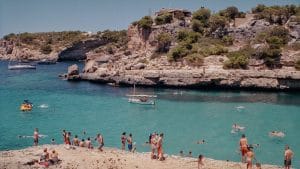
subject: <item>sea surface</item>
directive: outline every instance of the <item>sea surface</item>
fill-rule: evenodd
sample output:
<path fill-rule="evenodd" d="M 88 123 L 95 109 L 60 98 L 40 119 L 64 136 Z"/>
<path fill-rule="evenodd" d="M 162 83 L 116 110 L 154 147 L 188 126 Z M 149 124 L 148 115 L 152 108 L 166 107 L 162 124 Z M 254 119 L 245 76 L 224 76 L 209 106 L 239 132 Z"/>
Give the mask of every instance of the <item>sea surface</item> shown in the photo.
<path fill-rule="evenodd" d="M 115 87 L 87 82 L 70 82 L 59 79 L 58 74 L 66 72 L 67 68 L 72 62 L 59 63 L 54 65 L 38 65 L 37 70 L 7 70 L 7 62 L 0 62 L 0 150 L 19 149 L 32 146 L 33 142 L 32 138 L 18 138 L 18 136 L 31 136 L 35 127 L 39 128 L 40 134 L 49 136 L 39 140 L 41 144 L 49 144 L 53 137 L 57 143 L 62 143 L 62 128 L 72 132 L 73 136 L 77 134 L 80 138 L 95 137 L 96 133 L 103 133 L 105 141 L 105 146 L 114 147 L 120 147 L 120 136 L 122 132 L 132 133 L 137 146 L 137 151 L 142 152 L 149 151 L 149 147 L 142 144 L 148 140 L 149 133 L 156 132 L 165 134 L 164 145 L 165 152 L 169 154 L 178 154 L 181 149 L 186 155 L 190 150 L 195 157 L 200 154 L 214 159 L 239 161 L 238 144 L 241 134 L 246 133 L 249 143 L 261 145 L 254 149 L 258 162 L 271 164 L 282 165 L 283 161 L 284 146 L 288 143 L 295 154 L 293 162 L 294 167 L 299 168 L 300 164 L 300 121 L 300 93 L 236 91 L 190 90 L 136 88 L 138 93 L 156 94 L 158 97 L 154 106 L 132 104 L 127 101 L 126 94 L 131 93 L 133 88 Z M 30 112 L 22 112 L 18 109 L 25 98 L 34 103 L 34 109 Z M 270 138 L 267 133 L 274 130 L 286 132 L 285 138 Z M 246 127 L 245 132 L 231 133 L 231 126 L 235 123 Z M 203 139 L 207 142 L 198 146 L 197 141 Z M 85 136 L 82 131 L 86 131 Z"/>

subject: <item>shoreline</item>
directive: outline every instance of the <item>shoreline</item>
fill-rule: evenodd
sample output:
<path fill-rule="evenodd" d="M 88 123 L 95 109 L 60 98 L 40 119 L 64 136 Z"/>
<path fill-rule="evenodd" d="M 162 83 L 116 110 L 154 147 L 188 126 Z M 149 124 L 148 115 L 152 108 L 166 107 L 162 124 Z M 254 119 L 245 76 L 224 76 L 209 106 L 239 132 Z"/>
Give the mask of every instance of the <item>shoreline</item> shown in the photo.
<path fill-rule="evenodd" d="M 150 169 L 154 168 L 161 169 L 184 169 L 197 168 L 197 159 L 190 157 L 182 157 L 174 155 L 167 155 L 166 159 L 165 161 L 151 160 L 150 157 L 150 152 L 138 152 L 132 153 L 127 151 L 123 151 L 119 149 L 111 147 L 104 147 L 104 151 L 102 153 L 96 149 L 91 150 L 86 148 L 78 147 L 74 149 L 67 149 L 65 145 L 59 144 L 61 145 L 42 145 L 35 147 L 30 147 L 23 149 L 16 150 L 0 151 L 0 168 L 32 168 L 32 166 L 24 165 L 23 164 L 34 159 L 38 159 L 42 152 L 44 148 L 48 148 L 48 152 L 54 149 L 58 152 L 59 157 L 62 161 L 61 163 L 48 167 L 51 168 L 99 168 L 122 169 L 128 169 L 137 168 Z M 245 163 L 217 160 L 205 157 L 204 162 L 205 166 L 202 168 L 211 169 L 234 169 L 247 168 Z M 268 169 L 279 169 L 279 166 L 273 165 L 263 164 L 261 168 Z M 37 165 L 38 168 L 42 166 Z"/>

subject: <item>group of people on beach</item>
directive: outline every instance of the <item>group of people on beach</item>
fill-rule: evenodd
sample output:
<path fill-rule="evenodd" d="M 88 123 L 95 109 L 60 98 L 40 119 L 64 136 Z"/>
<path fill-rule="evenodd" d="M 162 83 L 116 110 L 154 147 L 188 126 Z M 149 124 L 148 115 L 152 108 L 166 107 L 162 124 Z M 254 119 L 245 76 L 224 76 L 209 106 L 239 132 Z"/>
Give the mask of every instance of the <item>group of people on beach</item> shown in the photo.
<path fill-rule="evenodd" d="M 93 149 L 94 147 L 92 143 L 92 139 L 94 139 L 98 144 L 98 150 L 103 151 L 104 143 L 104 137 L 99 132 L 94 138 L 88 137 L 87 137 L 86 141 L 83 137 L 81 140 L 78 138 L 78 135 L 75 135 L 71 142 L 71 132 L 66 132 L 68 131 L 64 130 L 62 132 L 63 139 L 65 144 L 69 146 L 85 147 L 89 149 Z M 84 130 L 83 133 L 84 137 L 86 134 L 86 133 Z"/>
<path fill-rule="evenodd" d="M 162 133 L 159 134 L 155 132 L 151 134 L 150 133 L 148 143 L 150 144 L 151 150 L 151 159 L 157 159 L 161 161 L 165 160 L 163 149 L 163 142 L 164 134 Z"/>
<path fill-rule="evenodd" d="M 252 169 L 253 161 L 253 159 L 257 161 L 255 157 L 255 153 L 253 152 L 253 148 L 259 146 L 259 144 L 255 144 L 251 145 L 251 143 L 249 146 L 248 141 L 245 135 L 246 134 L 242 134 L 242 135 L 239 142 L 241 156 L 241 160 L 242 162 L 247 163 L 247 169 Z M 290 169 L 291 167 L 291 161 L 293 156 L 293 152 L 292 151 L 289 147 L 288 145 L 285 146 L 284 159 L 284 163 L 285 169 Z M 257 162 L 256 165 L 256 169 L 261 169 L 261 164 Z"/>
<path fill-rule="evenodd" d="M 93 138 L 89 137 L 88 136 L 86 140 L 83 138 L 80 140 L 76 134 L 72 140 L 71 137 L 71 132 L 67 132 L 66 130 L 62 130 L 62 134 L 64 143 L 65 144 L 72 148 L 71 146 L 85 147 L 89 149 L 93 149 L 92 139 L 98 142 L 98 150 L 103 151 L 104 141 L 104 137 L 99 133 Z M 161 161 L 165 160 L 163 149 L 163 144 L 164 134 L 162 133 L 159 134 L 155 132 L 149 135 L 149 140 L 144 143 L 150 145 L 151 151 L 151 159 L 157 159 Z M 253 159 L 257 161 L 255 158 L 255 154 L 252 149 L 259 146 L 259 144 L 249 144 L 245 134 L 242 135 L 239 141 L 239 144 L 241 156 L 241 161 L 247 164 L 247 169 L 252 169 Z M 121 145 L 121 149 L 124 150 L 126 149 L 126 144 L 127 142 L 128 151 L 135 152 L 136 150 L 135 142 L 133 142 L 133 137 L 131 133 L 127 136 L 125 131 L 120 136 Z M 45 165 L 54 164 L 58 161 L 58 153 L 54 150 L 52 151 L 50 156 L 45 148 L 43 154 L 40 159 L 40 163 Z M 293 155 L 292 151 L 287 144 L 285 148 L 284 159 L 284 163 L 285 169 L 291 169 L 291 162 Z M 40 135 L 37 128 L 34 129 L 33 137 L 34 145 L 37 147 Z M 233 131 L 236 132 L 244 130 L 246 128 L 235 124 L 232 127 Z M 203 161 L 204 157 L 203 155 L 199 155 L 198 161 L 198 168 L 204 165 Z M 195 143 L 200 144 L 204 144 L 207 142 L 204 140 L 200 140 Z M 259 169 L 261 168 L 261 164 L 256 162 L 256 168 Z M 52 139 L 50 144 L 56 144 L 54 139 Z M 183 151 L 180 151 L 179 155 L 183 157 Z M 192 153 L 190 150 L 188 157 L 192 157 Z M 84 138 L 87 132 L 83 131 Z"/>

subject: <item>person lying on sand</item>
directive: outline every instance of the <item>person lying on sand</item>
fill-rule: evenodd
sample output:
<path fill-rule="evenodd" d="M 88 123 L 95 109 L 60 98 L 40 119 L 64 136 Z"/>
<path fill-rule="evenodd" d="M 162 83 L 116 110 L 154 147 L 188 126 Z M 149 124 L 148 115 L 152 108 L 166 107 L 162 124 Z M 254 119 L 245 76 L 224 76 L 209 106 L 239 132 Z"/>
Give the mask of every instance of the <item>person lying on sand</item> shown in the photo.
<path fill-rule="evenodd" d="M 281 138 L 285 137 L 285 134 L 283 132 L 279 131 L 271 131 L 273 132 L 269 132 L 269 136 L 272 137 L 281 137 Z"/>

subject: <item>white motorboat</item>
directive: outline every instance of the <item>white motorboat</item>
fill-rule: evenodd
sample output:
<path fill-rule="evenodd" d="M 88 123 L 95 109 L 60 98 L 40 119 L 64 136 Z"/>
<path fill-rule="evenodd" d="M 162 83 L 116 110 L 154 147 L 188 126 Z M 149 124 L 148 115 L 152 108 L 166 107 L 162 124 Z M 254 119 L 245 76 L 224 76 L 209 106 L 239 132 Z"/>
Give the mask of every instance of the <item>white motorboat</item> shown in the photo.
<path fill-rule="evenodd" d="M 25 63 L 19 63 L 17 64 L 12 65 L 10 64 L 8 65 L 8 69 L 11 70 L 26 69 L 36 69 L 36 66 L 31 64 Z"/>

